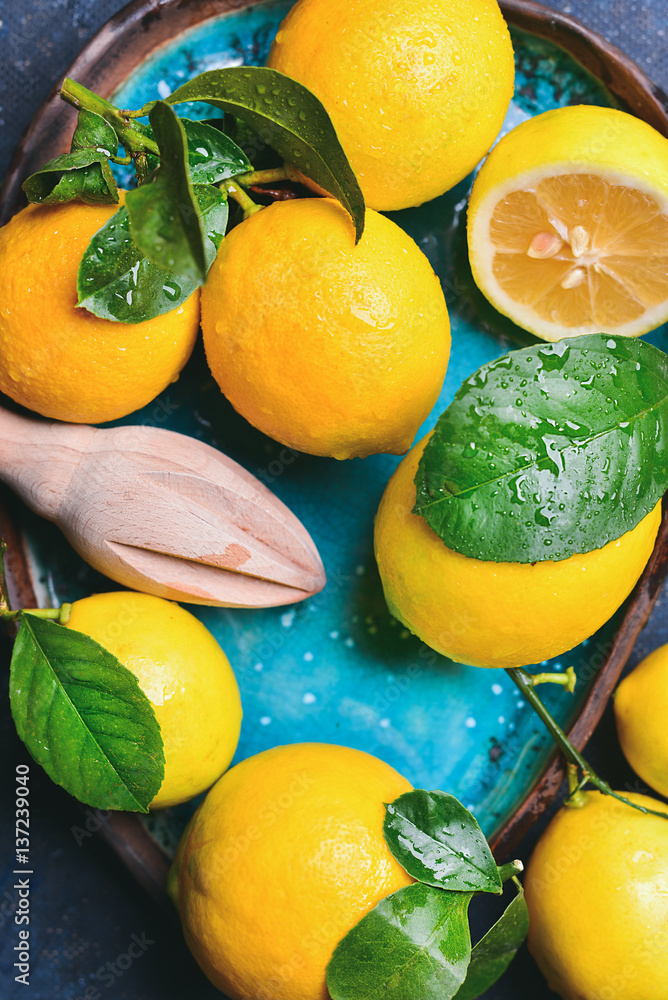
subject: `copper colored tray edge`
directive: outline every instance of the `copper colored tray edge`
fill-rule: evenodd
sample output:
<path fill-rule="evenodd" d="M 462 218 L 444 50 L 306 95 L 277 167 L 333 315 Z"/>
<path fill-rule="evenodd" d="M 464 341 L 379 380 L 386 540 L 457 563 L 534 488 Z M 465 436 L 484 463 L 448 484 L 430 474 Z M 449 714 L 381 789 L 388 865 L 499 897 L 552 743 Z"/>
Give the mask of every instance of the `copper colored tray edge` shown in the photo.
<path fill-rule="evenodd" d="M 257 0 L 134 0 L 101 28 L 65 73 L 107 98 L 139 62 L 166 41 L 209 18 L 253 4 Z M 616 47 L 572 17 L 528 0 L 502 0 L 500 6 L 509 24 L 557 44 L 571 54 L 633 112 L 668 137 L 668 98 L 636 65 Z M 571 741 L 581 751 L 593 733 L 641 630 L 645 625 L 668 572 L 668 505 L 664 499 L 663 519 L 653 554 L 630 599 L 610 651 L 591 686 L 578 718 L 567 732 Z M 74 126 L 74 114 L 58 97 L 59 85 L 54 88 L 33 119 L 15 153 L 0 194 L 0 224 L 4 224 L 24 203 L 20 182 L 47 159 L 67 151 Z M 141 884 L 159 901 L 166 902 L 165 880 L 170 858 L 135 814 L 111 814 L 99 830 Z M 491 846 L 498 859 L 506 856 L 554 799 L 566 775 L 563 763 L 556 750 L 513 817 L 491 837 Z M 17 505 L 0 493 L 0 533 L 7 542 L 7 573 L 11 596 L 19 607 L 36 607 L 24 543 L 16 527 L 20 519 Z"/>

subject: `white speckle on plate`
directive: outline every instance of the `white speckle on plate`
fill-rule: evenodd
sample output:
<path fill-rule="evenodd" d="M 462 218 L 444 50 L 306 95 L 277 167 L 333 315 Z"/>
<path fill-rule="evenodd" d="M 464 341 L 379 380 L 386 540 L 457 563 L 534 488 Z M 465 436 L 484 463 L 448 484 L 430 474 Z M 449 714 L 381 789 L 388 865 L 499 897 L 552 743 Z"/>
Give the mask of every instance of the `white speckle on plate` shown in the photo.
<path fill-rule="evenodd" d="M 334 640 L 338 639 L 339 637 L 339 632 L 338 630 L 334 630 L 329 632 L 329 637 Z"/>
<path fill-rule="evenodd" d="M 253 669 L 257 672 L 262 672 L 263 668 L 263 663 L 259 662 L 255 664 Z"/>
<path fill-rule="evenodd" d="M 365 571 L 365 567 L 362 565 L 358 565 L 356 568 L 356 574 L 359 576 L 363 575 Z"/>
<path fill-rule="evenodd" d="M 345 645 L 350 648 L 351 648 L 355 646 L 355 642 L 353 638 L 352 637 L 348 637 L 345 641 Z"/>
<path fill-rule="evenodd" d="M 312 692 L 308 692 L 303 695 L 302 701 L 304 705 L 313 704 L 316 702 L 316 696 Z"/>
<path fill-rule="evenodd" d="M 472 717 L 468 717 L 465 721 L 465 726 L 468 728 L 475 728 L 476 724 L 476 720 Z"/>
<path fill-rule="evenodd" d="M 272 721 L 271 717 L 267 716 L 262 716 L 260 719 L 260 723 L 262 726 L 266 726 L 270 724 Z"/>
<path fill-rule="evenodd" d="M 309 662 L 313 661 L 314 657 L 312 652 L 309 651 L 304 654 L 303 659 L 304 661 Z"/>
<path fill-rule="evenodd" d="M 501 694 L 503 689 L 502 688 L 498 683 L 494 683 L 491 688 L 492 691 L 494 695 L 499 695 Z"/>
<path fill-rule="evenodd" d="M 500 725 L 506 724 L 505 723 L 505 717 L 502 715 L 500 715 L 497 720 Z"/>
<path fill-rule="evenodd" d="M 388 718 L 384 718 L 379 721 L 379 726 L 383 728 L 388 728 L 391 724 L 391 720 Z"/>
<path fill-rule="evenodd" d="M 294 621 L 296 611 L 293 609 L 289 611 L 284 613 L 280 617 L 281 623 L 284 628 L 290 628 Z"/>
<path fill-rule="evenodd" d="M 171 93 L 171 89 L 168 83 L 163 79 L 158 82 L 157 87 L 158 92 L 161 98 L 167 98 Z"/>

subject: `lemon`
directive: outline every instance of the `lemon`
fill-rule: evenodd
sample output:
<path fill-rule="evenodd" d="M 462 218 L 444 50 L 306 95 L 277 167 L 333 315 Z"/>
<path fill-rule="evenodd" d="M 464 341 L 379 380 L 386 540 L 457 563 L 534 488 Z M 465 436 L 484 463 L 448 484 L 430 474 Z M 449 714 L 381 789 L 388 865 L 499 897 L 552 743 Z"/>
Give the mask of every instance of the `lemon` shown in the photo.
<path fill-rule="evenodd" d="M 225 774 L 209 793 L 184 833 L 168 879 L 168 889 L 179 910 L 185 935 L 193 954 L 211 981 L 232 1000 L 326 1000 L 325 969 L 339 940 L 383 898 L 413 881 L 391 855 L 383 839 L 384 805 L 410 789 L 411 785 L 386 763 L 364 752 L 335 745 L 297 744 L 273 748 L 243 761 Z"/>
<path fill-rule="evenodd" d="M 641 779 L 664 796 L 668 796 L 668 645 L 664 645 L 649 655 L 620 684 L 614 697 L 614 709 L 618 736 L 623 751 L 628 761 Z"/>
<path fill-rule="evenodd" d="M 530 564 L 484 561 L 462 555 L 448 548 L 422 517 L 411 513 L 415 500 L 415 476 L 427 436 L 406 456 L 388 483 L 376 517 L 375 552 L 387 602 L 391 613 L 436 651 L 456 661 L 478 666 L 511 668 L 541 662 L 576 646 L 608 620 L 630 593 L 651 554 L 661 518 L 660 503 L 634 529 L 603 547 L 559 561 L 546 560 Z"/>
<path fill-rule="evenodd" d="M 363 239 L 355 246 L 352 224 L 342 207 L 331 198 L 315 198 L 274 203 L 237 226 L 224 240 L 202 293 L 202 329 L 208 363 L 218 384 L 237 411 L 258 429 L 295 450 L 341 459 L 381 452 L 404 453 L 438 397 L 447 367 L 450 345 L 449 318 L 440 284 L 424 254 L 394 222 L 368 210 Z"/>
<path fill-rule="evenodd" d="M 582 808 L 562 808 L 542 836 L 529 862 L 524 881 L 530 918 L 529 947 L 551 988 L 568 1000 L 665 1000 L 668 974 L 668 820 L 641 813 L 600 792 L 587 792 Z M 631 794 L 626 797 L 647 808 L 661 810 L 661 804 L 648 796 Z"/>
<path fill-rule="evenodd" d="M 144 406 L 176 380 L 192 351 L 199 327 L 199 292 L 194 293 L 178 309 L 137 324 L 108 321 L 77 307 L 77 269 L 91 237 L 117 212 L 117 205 L 92 206 L 72 203 L 53 207 L 29 205 L 0 230 L 0 390 L 19 403 L 48 417 L 78 423 L 99 423 L 122 417 Z"/>
<path fill-rule="evenodd" d="M 136 676 L 140 686 L 153 705 L 164 743 L 165 773 L 163 782 L 150 807 L 161 808 L 184 802 L 208 788 L 228 767 L 238 744 L 242 712 L 238 686 L 229 661 L 213 636 L 198 619 L 177 604 L 149 595 L 125 591 L 97 595 L 74 602 L 67 626 L 90 636 L 107 649 Z"/>
<path fill-rule="evenodd" d="M 269 55 L 268 65 L 299 81 L 319 97 L 330 116 L 362 188 L 368 207 L 384 211 L 419 205 L 450 189 L 470 172 L 490 148 L 501 127 L 513 93 L 514 71 L 513 51 L 508 30 L 495 0 L 409 0 L 298 0 L 281 25 Z"/>
<path fill-rule="evenodd" d="M 494 306 L 519 325 L 548 341 L 602 331 L 636 337 L 668 320 L 668 140 L 643 121 L 621 111 L 601 107 L 575 106 L 549 111 L 518 126 L 495 146 L 475 181 L 469 205 L 468 236 L 471 265 L 477 285 Z"/>

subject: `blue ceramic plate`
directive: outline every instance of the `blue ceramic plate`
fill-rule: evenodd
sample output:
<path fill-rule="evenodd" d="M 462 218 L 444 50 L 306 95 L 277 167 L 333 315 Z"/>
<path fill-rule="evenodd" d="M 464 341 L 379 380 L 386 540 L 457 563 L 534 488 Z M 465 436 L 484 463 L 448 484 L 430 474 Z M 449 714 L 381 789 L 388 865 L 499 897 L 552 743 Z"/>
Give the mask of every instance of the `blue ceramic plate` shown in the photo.
<path fill-rule="evenodd" d="M 232 410 L 210 377 L 199 348 L 180 379 L 152 404 L 123 422 L 161 425 L 202 439 L 233 457 L 274 491 L 306 525 L 320 550 L 329 578 L 324 592 L 297 606 L 260 611 L 190 608 L 218 638 L 233 664 L 242 692 L 244 719 L 236 761 L 278 744 L 320 740 L 364 749 L 387 761 L 417 786 L 449 790 L 473 810 L 489 837 L 509 822 L 547 763 L 552 742 L 504 672 L 463 666 L 438 657 L 393 619 L 386 608 L 372 550 L 373 517 L 385 486 L 399 459 L 385 455 L 345 462 L 299 455 L 257 432 Z M 392 218 L 416 240 L 441 278 L 452 321 L 453 351 L 442 395 L 419 435 L 431 428 L 463 380 L 480 365 L 534 339 L 497 314 L 475 288 L 468 263 L 464 228 L 471 176 L 446 195 L 418 209 L 394 213 Z M 157 95 L 164 96 L 193 75 L 213 67 L 263 62 L 280 21 L 291 5 L 289 0 L 269 0 L 210 19 L 163 45 L 137 67 L 112 98 L 121 107 L 137 107 Z M 611 93 L 562 49 L 536 36 L 514 31 L 518 84 L 504 130 L 539 112 L 568 104 L 616 105 Z M 114 587 L 80 561 L 54 527 L 25 513 L 24 523 L 31 573 L 39 602 L 47 606 Z M 581 677 L 575 696 L 542 688 L 542 695 L 561 724 L 568 727 L 580 711 L 597 671 L 608 657 L 620 614 L 580 647 L 548 664 L 558 672 L 573 664 Z M 146 820 L 163 844 L 171 851 L 192 807 L 183 807 Z M 663 327 L 648 338 L 668 351 L 668 331 Z"/>

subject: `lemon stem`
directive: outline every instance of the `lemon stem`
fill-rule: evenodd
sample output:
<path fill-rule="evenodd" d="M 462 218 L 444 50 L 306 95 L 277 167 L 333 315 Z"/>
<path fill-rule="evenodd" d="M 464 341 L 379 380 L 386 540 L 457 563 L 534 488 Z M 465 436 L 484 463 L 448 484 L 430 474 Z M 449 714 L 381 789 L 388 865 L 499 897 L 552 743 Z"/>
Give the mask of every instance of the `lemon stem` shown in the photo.
<path fill-rule="evenodd" d="M 229 180 L 220 185 L 220 190 L 226 192 L 228 196 L 238 203 L 243 211 L 244 220 L 257 212 L 262 210 L 264 206 L 258 204 L 252 200 L 242 187 L 238 186 L 232 181 Z"/>
<path fill-rule="evenodd" d="M 502 882 L 504 883 L 510 879 L 515 877 L 523 872 L 524 866 L 520 860 L 515 860 L 497 868 Z"/>
<path fill-rule="evenodd" d="M 569 763 L 567 765 L 567 777 L 569 790 L 569 794 L 565 802 L 566 806 L 572 808 L 580 808 L 586 804 L 586 797 L 583 791 L 583 787 L 589 779 L 589 775 L 587 772 L 581 779 L 579 771 L 576 765 Z"/>
<path fill-rule="evenodd" d="M 577 679 L 574 668 L 570 665 L 564 673 L 550 672 L 546 672 L 530 675 L 526 675 L 530 678 L 529 683 L 533 687 L 543 683 L 553 683 L 562 685 L 569 693 L 573 693 L 575 689 Z"/>
<path fill-rule="evenodd" d="M 255 185 L 273 183 L 295 179 L 288 170 L 287 165 L 282 165 L 284 166 L 271 169 L 253 171 L 235 176 L 235 182 L 245 187 Z"/>
<path fill-rule="evenodd" d="M 140 186 L 145 182 L 149 172 L 148 162 L 146 154 L 143 152 L 138 152 L 133 154 L 134 164 L 137 176 L 138 185 Z"/>
<path fill-rule="evenodd" d="M 581 793 L 581 787 L 586 784 L 591 784 L 601 792 L 640 812 L 668 819 L 668 814 L 646 808 L 613 791 L 609 784 L 597 775 L 587 762 L 572 744 L 535 692 L 531 675 L 522 668 L 510 668 L 505 671 L 513 681 L 549 731 L 566 761 L 582 774 L 583 778 L 582 784 L 577 787 L 577 791 Z"/>
<path fill-rule="evenodd" d="M 0 610 L 0 621 L 7 622 L 17 622 L 23 614 L 27 613 L 39 618 L 46 620 L 52 620 L 60 624 L 65 625 L 69 620 L 72 606 L 69 602 L 57 608 L 31 609 L 21 609 L 13 611 L 7 607 Z"/>

